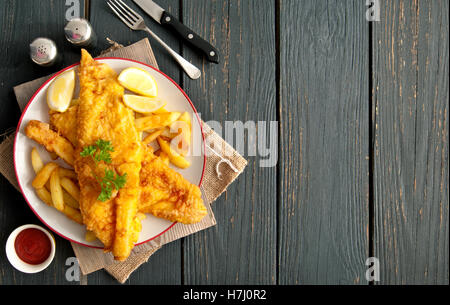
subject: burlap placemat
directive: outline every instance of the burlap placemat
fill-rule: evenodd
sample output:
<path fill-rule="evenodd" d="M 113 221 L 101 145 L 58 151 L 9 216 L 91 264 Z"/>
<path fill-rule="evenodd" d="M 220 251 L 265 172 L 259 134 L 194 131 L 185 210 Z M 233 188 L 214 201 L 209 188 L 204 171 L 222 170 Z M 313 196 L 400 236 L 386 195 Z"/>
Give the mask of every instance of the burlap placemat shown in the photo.
<path fill-rule="evenodd" d="M 88 274 L 103 268 L 121 283 L 125 282 L 133 271 L 135 270 L 163 245 L 215 225 L 216 221 L 210 206 L 242 172 L 247 165 L 247 161 L 241 156 L 206 124 L 202 122 L 208 148 L 206 153 L 208 154 L 202 188 L 206 200 L 205 204 L 208 210 L 208 215 L 199 223 L 191 225 L 185 225 L 178 223 L 162 235 L 144 244 L 135 247 L 130 256 L 125 262 L 116 262 L 110 253 L 105 253 L 100 249 L 95 249 L 71 243 L 83 274 Z M 131 59 L 146 63 L 158 68 L 155 58 L 148 39 L 144 39 L 127 47 L 122 47 L 116 44 L 110 51 L 105 53 L 100 57 L 118 57 Z M 13 164 L 13 148 L 14 134 L 5 137 L 4 141 L 0 145 L 0 171 L 19 191 Z M 34 93 L 50 76 L 48 76 L 17 86 L 14 90 L 19 106 L 23 110 L 29 100 Z M 224 158 L 227 164 L 220 167 L 221 177 L 217 176 L 217 165 L 224 163 Z M 226 157 L 221 157 L 217 152 L 223 153 Z"/>

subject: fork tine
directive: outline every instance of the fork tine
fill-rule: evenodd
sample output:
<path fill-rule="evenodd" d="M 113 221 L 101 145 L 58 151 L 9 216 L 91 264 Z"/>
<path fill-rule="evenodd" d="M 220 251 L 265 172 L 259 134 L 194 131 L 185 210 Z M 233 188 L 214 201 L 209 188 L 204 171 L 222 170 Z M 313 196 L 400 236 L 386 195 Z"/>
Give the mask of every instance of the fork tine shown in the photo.
<path fill-rule="evenodd" d="M 127 16 L 129 20 L 130 18 L 134 24 L 140 18 L 138 18 L 131 13 L 125 6 L 118 1 L 116 0 L 110 0 L 117 6 L 118 6 L 122 14 Z"/>
<path fill-rule="evenodd" d="M 136 18 L 138 19 L 142 18 L 141 15 L 140 15 L 135 11 L 132 9 L 125 3 L 121 0 L 113 0 L 116 1 L 120 3 L 126 7 L 129 11 L 130 12 L 135 15 Z"/>
<path fill-rule="evenodd" d="M 131 22 L 124 17 L 123 17 L 121 13 L 119 13 L 120 9 L 117 8 L 113 2 L 107 1 L 108 6 L 111 8 L 118 18 L 120 18 L 127 26 L 131 28 L 133 27 L 132 22 Z"/>
<path fill-rule="evenodd" d="M 111 8 L 115 15 L 123 21 L 128 27 L 132 27 L 132 26 L 128 20 L 123 17 L 121 13 L 119 13 L 119 10 L 115 8 L 115 5 L 111 2 L 107 1 L 107 5 Z"/>

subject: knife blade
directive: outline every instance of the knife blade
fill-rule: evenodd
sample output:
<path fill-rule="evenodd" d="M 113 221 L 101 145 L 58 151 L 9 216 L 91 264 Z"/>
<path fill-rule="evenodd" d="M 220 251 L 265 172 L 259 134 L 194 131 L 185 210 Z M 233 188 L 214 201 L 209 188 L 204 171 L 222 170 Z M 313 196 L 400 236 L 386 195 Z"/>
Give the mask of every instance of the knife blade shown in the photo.
<path fill-rule="evenodd" d="M 208 61 L 213 62 L 217 64 L 219 63 L 219 52 L 209 43 L 189 28 L 183 24 L 172 15 L 151 0 L 132 0 L 151 17 L 157 22 L 164 26 L 169 28 L 175 32 L 179 35 L 187 42 L 196 48 L 200 50 L 204 54 Z"/>

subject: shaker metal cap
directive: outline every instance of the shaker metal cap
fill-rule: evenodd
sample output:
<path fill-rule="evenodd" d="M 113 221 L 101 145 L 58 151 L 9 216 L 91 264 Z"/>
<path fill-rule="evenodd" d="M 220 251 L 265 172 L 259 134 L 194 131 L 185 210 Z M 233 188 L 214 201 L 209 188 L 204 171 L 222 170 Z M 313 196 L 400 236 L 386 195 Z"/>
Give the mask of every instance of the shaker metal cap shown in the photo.
<path fill-rule="evenodd" d="M 33 41 L 30 45 L 30 56 L 33 61 L 37 64 L 41 66 L 48 66 L 53 64 L 56 60 L 58 56 L 58 52 L 56 44 L 52 40 L 45 38 L 39 37 Z"/>
<path fill-rule="evenodd" d="M 64 30 L 65 30 L 65 35 L 68 41 L 74 45 L 79 46 L 85 46 L 90 44 L 94 38 L 95 35 L 92 28 L 91 24 L 85 19 L 79 18 L 75 18 L 70 21 L 66 26 Z"/>

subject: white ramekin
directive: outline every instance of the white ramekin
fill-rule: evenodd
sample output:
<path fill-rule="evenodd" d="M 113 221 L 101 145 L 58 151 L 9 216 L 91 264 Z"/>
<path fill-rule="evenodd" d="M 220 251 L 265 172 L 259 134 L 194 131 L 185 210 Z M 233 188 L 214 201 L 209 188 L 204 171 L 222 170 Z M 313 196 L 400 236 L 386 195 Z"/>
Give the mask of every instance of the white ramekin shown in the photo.
<path fill-rule="evenodd" d="M 6 251 L 7 257 L 12 266 L 16 269 L 22 272 L 27 273 L 37 273 L 47 268 L 51 263 L 55 255 L 55 241 L 53 235 L 43 228 L 39 226 L 31 224 L 24 225 L 19 227 L 12 232 L 8 238 L 6 245 Z M 15 245 L 14 247 L 15 240 L 18 234 L 24 230 L 31 228 L 40 230 L 45 233 L 48 237 L 51 243 L 51 251 L 49 257 L 42 263 L 37 265 L 33 265 L 26 263 L 19 258 L 15 250 Z"/>

